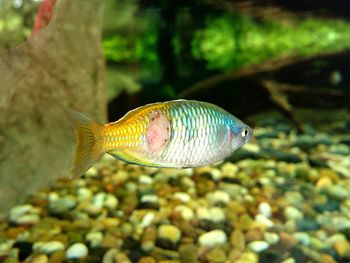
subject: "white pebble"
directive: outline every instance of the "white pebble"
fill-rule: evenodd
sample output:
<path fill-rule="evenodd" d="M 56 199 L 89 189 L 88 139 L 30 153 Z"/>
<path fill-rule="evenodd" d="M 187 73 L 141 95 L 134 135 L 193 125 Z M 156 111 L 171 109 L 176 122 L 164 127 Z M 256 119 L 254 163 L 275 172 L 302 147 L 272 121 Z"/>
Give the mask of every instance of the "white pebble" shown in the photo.
<path fill-rule="evenodd" d="M 264 237 L 265 241 L 266 241 L 270 244 L 275 244 L 279 242 L 279 238 L 280 239 L 278 234 L 271 232 L 264 232 Z"/>
<path fill-rule="evenodd" d="M 269 203 L 265 202 L 261 202 L 263 203 L 260 203 L 259 208 L 258 206 L 259 213 L 263 215 L 268 218 L 270 218 L 272 214 L 272 209 Z"/>
<path fill-rule="evenodd" d="M 39 242 L 34 243 L 33 248 L 34 250 L 47 254 L 51 254 L 57 251 L 65 250 L 64 249 L 64 245 L 62 242 L 58 241 L 53 241 L 43 242 L 39 241 Z"/>
<path fill-rule="evenodd" d="M 253 251 L 257 253 L 259 253 L 267 249 L 268 247 L 269 249 L 269 244 L 265 241 L 253 241 L 248 244 L 248 248 L 249 248 Z"/>
<path fill-rule="evenodd" d="M 230 195 L 226 192 L 219 190 L 217 190 L 211 193 L 208 193 L 206 196 L 207 199 L 210 204 L 215 205 L 220 203 L 227 204 L 230 200 Z"/>
<path fill-rule="evenodd" d="M 231 177 L 235 175 L 238 171 L 239 170 L 237 166 L 235 164 L 228 162 L 227 162 L 221 166 L 221 168 L 223 175 L 227 176 L 231 176 Z"/>
<path fill-rule="evenodd" d="M 184 220 L 189 221 L 193 219 L 194 217 L 194 213 L 192 209 L 187 206 L 183 205 L 180 205 L 176 206 L 174 210 L 179 213 Z"/>
<path fill-rule="evenodd" d="M 104 207 L 105 207 L 111 210 L 115 210 L 117 208 L 118 204 L 118 200 L 115 196 L 111 194 L 107 194 L 104 201 Z"/>
<path fill-rule="evenodd" d="M 158 196 L 154 195 L 145 195 L 141 197 L 141 202 L 146 203 L 157 203 L 158 201 Z"/>
<path fill-rule="evenodd" d="M 140 224 L 141 227 L 143 228 L 147 227 L 152 224 L 153 221 L 155 217 L 155 214 L 151 212 L 148 212 L 142 219 L 141 223 Z"/>
<path fill-rule="evenodd" d="M 88 200 L 91 198 L 92 198 L 93 194 L 91 190 L 87 188 L 79 188 L 77 192 L 77 196 L 79 201 Z"/>
<path fill-rule="evenodd" d="M 10 210 L 9 214 L 9 218 L 10 222 L 17 224 L 33 224 L 38 223 L 40 219 L 39 214 L 41 209 L 35 208 L 31 205 L 27 204 L 24 205 L 20 205 L 15 207 Z"/>
<path fill-rule="evenodd" d="M 293 234 L 293 237 L 297 240 L 303 245 L 308 246 L 310 243 L 310 237 L 308 233 L 304 232 L 297 232 Z"/>
<path fill-rule="evenodd" d="M 287 206 L 284 210 L 284 215 L 287 219 L 292 220 L 299 220 L 303 218 L 303 213 L 298 209 L 292 206 Z"/>
<path fill-rule="evenodd" d="M 226 217 L 223 209 L 219 207 L 213 207 L 209 209 L 210 219 L 211 221 L 216 222 L 222 222 L 224 221 Z"/>
<path fill-rule="evenodd" d="M 176 199 L 184 203 L 186 203 L 190 201 L 191 199 L 190 195 L 186 193 L 182 192 L 178 192 L 173 195 L 174 199 Z"/>
<path fill-rule="evenodd" d="M 86 236 L 86 238 L 85 238 L 89 243 L 91 247 L 96 247 L 100 245 L 104 237 L 102 232 L 89 232 Z"/>
<path fill-rule="evenodd" d="M 261 214 L 257 214 L 255 217 L 255 221 L 260 223 L 264 225 L 268 228 L 270 228 L 274 225 L 273 221 L 272 221 L 268 218 Z"/>
<path fill-rule="evenodd" d="M 76 259 L 86 257 L 88 254 L 88 249 L 85 244 L 81 243 L 75 243 L 68 248 L 66 252 L 66 257 L 69 259 Z"/>
<path fill-rule="evenodd" d="M 139 183 L 141 184 L 145 184 L 149 185 L 153 184 L 154 181 L 153 178 L 152 178 L 149 176 L 145 175 L 141 175 L 139 178 Z"/>
<path fill-rule="evenodd" d="M 196 214 L 198 219 L 201 220 L 209 220 L 210 218 L 210 214 L 209 210 L 205 207 L 198 207 L 196 210 Z"/>
<path fill-rule="evenodd" d="M 227 241 L 227 236 L 225 232 L 221 230 L 214 230 L 203 234 L 199 236 L 198 240 L 200 245 L 207 247 L 216 247 L 214 246 L 225 244 Z"/>

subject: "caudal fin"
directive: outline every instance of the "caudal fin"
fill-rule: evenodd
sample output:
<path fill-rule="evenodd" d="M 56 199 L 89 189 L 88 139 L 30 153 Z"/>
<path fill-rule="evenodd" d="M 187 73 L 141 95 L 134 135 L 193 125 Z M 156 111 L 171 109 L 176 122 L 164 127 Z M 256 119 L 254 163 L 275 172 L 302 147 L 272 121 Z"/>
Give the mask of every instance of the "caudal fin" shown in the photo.
<path fill-rule="evenodd" d="M 104 126 L 91 120 L 83 114 L 76 111 L 70 110 L 68 113 L 69 119 L 76 132 L 77 138 L 77 145 L 76 150 L 75 157 L 72 170 L 72 177 L 78 177 L 84 174 L 100 157 L 104 152 L 101 144 L 98 139 L 101 135 L 101 131 Z"/>

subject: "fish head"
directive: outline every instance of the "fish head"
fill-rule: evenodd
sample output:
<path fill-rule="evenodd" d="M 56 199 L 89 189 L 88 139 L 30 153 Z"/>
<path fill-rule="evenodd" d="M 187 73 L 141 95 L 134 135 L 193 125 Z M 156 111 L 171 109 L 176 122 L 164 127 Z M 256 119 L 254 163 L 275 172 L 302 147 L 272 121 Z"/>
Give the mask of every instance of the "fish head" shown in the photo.
<path fill-rule="evenodd" d="M 253 129 L 241 121 L 237 120 L 235 120 L 232 124 L 230 129 L 231 131 L 232 136 L 231 143 L 231 150 L 233 151 L 240 147 L 241 146 L 247 143 L 253 134 Z"/>

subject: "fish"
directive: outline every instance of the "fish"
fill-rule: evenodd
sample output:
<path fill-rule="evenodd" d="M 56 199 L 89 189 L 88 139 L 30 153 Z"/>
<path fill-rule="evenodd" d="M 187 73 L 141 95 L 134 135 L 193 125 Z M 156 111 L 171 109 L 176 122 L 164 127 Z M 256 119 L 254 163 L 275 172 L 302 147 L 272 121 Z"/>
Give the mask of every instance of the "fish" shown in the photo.
<path fill-rule="evenodd" d="M 105 124 L 97 123 L 78 111 L 70 110 L 69 119 L 76 132 L 77 142 L 75 157 L 72 170 L 72 177 L 78 177 L 84 174 L 103 154 L 107 153 L 118 159 L 128 163 L 144 166 L 164 168 L 184 168 L 197 167 L 217 163 L 227 158 L 237 149 L 248 142 L 253 133 L 253 129 L 243 122 L 219 106 L 206 102 L 181 99 L 144 105 L 130 111 L 117 121 Z"/>

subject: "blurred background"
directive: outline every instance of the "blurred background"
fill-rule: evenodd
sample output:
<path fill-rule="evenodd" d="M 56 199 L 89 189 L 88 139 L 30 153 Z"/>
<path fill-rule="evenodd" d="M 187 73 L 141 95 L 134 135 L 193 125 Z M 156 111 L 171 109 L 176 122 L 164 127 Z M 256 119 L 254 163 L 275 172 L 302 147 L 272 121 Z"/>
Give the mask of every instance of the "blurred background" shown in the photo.
<path fill-rule="evenodd" d="M 104 5 L 102 47 L 106 64 L 105 77 L 105 89 L 108 106 L 108 119 L 116 119 L 132 108 L 149 102 L 183 98 L 203 99 L 220 104 L 231 111 L 245 116 L 275 106 L 278 102 L 270 100 L 271 86 L 283 92 L 294 106 L 316 107 L 323 108 L 348 105 L 343 96 L 349 97 L 349 82 L 348 71 L 350 38 L 349 5 L 345 0 L 327 1 L 215 1 L 128 1 L 106 0 Z M 28 38 L 32 32 L 37 11 L 42 1 L 1 0 L 0 43 L 2 52 L 8 48 L 15 47 Z"/>

